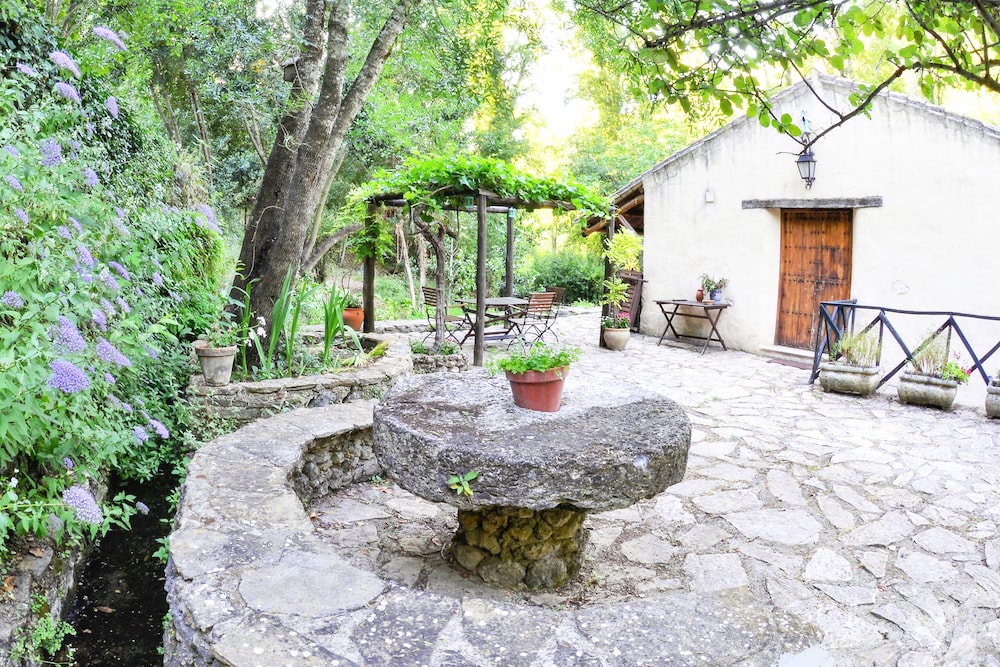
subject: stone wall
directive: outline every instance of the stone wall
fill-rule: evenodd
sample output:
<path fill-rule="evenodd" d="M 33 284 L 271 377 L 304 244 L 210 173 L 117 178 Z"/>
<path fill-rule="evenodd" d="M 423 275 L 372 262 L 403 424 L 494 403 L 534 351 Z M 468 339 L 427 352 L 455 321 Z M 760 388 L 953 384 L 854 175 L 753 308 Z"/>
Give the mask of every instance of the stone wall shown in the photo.
<path fill-rule="evenodd" d="M 232 422 L 233 430 L 260 418 L 303 407 L 319 407 L 330 404 L 381 397 L 398 379 L 413 370 L 408 342 L 405 338 L 387 335 L 368 334 L 364 338 L 379 342 L 384 341 L 388 343 L 385 355 L 367 366 L 346 369 L 336 373 L 250 382 L 235 382 L 222 387 L 207 386 L 201 374 L 193 376 L 187 390 L 187 396 L 194 414 L 208 423 Z"/>
<path fill-rule="evenodd" d="M 177 510 L 166 574 L 166 587 L 171 616 L 164 635 L 165 667 L 223 667 L 274 664 L 261 657 L 258 644 L 287 649 L 279 637 L 256 636 L 251 627 L 262 615 L 287 613 L 309 614 L 308 603 L 293 591 L 300 585 L 313 589 L 329 584 L 335 587 L 351 581 L 350 605 L 363 604 L 383 591 L 382 581 L 325 555 L 302 503 L 380 472 L 371 450 L 371 426 L 375 401 L 368 400 L 294 411 L 254 423 L 202 446 L 191 462 Z M 333 615 L 343 597 L 332 591 L 325 599 Z M 291 595 L 290 611 L 283 606 L 283 593 Z"/>

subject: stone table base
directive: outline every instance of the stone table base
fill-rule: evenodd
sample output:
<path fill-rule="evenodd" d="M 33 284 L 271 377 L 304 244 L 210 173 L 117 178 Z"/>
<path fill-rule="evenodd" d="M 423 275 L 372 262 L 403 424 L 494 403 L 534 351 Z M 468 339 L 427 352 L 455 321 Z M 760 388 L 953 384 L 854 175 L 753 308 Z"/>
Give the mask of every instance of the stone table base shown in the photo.
<path fill-rule="evenodd" d="M 586 513 L 569 509 L 554 508 L 538 511 L 523 508 L 490 507 L 475 511 L 459 510 L 458 517 L 460 527 L 452 543 L 451 555 L 460 566 L 476 574 L 487 584 L 513 589 L 522 583 L 530 589 L 550 589 L 560 587 L 579 572 L 589 534 L 582 526 Z"/>

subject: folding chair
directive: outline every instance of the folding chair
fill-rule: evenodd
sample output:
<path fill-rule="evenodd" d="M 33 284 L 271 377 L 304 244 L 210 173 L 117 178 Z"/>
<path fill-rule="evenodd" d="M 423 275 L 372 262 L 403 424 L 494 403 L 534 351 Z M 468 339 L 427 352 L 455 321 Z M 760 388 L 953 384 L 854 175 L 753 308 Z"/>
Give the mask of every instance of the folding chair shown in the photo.
<path fill-rule="evenodd" d="M 446 307 L 444 322 L 446 334 L 446 339 L 450 339 L 461 346 L 472 332 L 472 324 L 467 315 L 459 316 L 449 314 Z M 432 336 L 436 329 L 436 315 L 438 300 L 436 287 L 423 286 L 422 290 L 426 314 L 431 332 L 425 339 L 426 340 Z M 458 334 L 465 329 L 465 335 L 459 338 Z"/>
<path fill-rule="evenodd" d="M 551 334 L 558 343 L 558 336 L 552 328 L 558 314 L 558 305 L 555 301 L 556 297 L 555 292 L 532 292 L 528 298 L 528 302 L 520 316 L 520 320 L 513 320 L 518 337 L 527 342 L 534 342 L 542 339 L 547 334 Z"/>
<path fill-rule="evenodd" d="M 554 303 L 555 307 L 563 305 L 565 298 L 565 288 L 559 287 L 546 287 L 545 291 L 554 293 L 556 296 Z"/>

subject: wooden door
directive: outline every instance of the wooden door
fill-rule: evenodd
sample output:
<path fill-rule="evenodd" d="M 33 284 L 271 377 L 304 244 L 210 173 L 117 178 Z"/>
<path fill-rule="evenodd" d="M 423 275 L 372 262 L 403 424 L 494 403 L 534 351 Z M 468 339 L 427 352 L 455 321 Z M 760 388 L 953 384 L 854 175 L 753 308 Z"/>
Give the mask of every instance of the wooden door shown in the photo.
<path fill-rule="evenodd" d="M 781 264 L 778 312 L 775 339 L 775 344 L 796 348 L 813 349 L 818 322 L 817 314 L 819 301 L 850 299 L 852 268 L 852 209 L 786 209 L 782 211 L 781 230 Z"/>

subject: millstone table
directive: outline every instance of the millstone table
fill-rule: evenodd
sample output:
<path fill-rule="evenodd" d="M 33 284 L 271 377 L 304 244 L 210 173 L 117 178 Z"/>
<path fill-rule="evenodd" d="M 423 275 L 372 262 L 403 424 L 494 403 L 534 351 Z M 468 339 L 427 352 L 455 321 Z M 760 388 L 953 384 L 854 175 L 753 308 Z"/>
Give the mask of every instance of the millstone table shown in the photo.
<path fill-rule="evenodd" d="M 652 497 L 683 478 L 692 429 L 684 411 L 674 402 L 623 383 L 608 387 L 569 372 L 559 413 L 536 412 L 515 407 L 507 381 L 476 369 L 462 373 L 437 373 L 407 377 L 389 391 L 375 410 L 373 430 L 375 454 L 383 468 L 399 486 L 425 499 L 457 506 L 459 527 L 449 550 L 453 561 L 491 585 L 509 588 L 549 589 L 559 587 L 580 571 L 588 535 L 583 523 L 586 513 L 625 508 L 641 499 Z M 478 472 L 470 484 L 473 495 L 458 494 L 448 486 L 450 476 Z"/>

